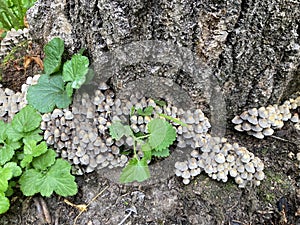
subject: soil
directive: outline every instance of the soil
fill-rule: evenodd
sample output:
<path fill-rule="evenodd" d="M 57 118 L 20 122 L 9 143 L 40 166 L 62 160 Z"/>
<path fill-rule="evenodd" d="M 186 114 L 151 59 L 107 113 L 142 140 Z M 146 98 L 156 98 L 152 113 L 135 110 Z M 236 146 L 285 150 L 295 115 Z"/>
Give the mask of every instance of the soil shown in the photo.
<path fill-rule="evenodd" d="M 25 83 L 28 76 L 32 76 L 41 73 L 42 69 L 41 65 L 39 65 L 35 60 L 43 60 L 43 55 L 41 46 L 35 43 L 36 42 L 27 41 L 21 44 L 14 46 L 9 55 L 9 60 L 4 59 L 0 65 L 0 81 L 4 88 L 9 88 L 15 91 L 21 91 L 21 86 Z"/>
<path fill-rule="evenodd" d="M 79 188 L 77 196 L 65 198 L 55 195 L 50 198 L 44 198 L 40 196 L 25 197 L 18 193 L 11 200 L 11 209 L 5 214 L 0 216 L 0 225 L 41 225 L 45 224 L 62 225 L 69 225 L 76 224 L 81 225 L 136 224 L 140 225 L 181 224 L 211 225 L 216 224 L 240 225 L 244 224 L 289 225 L 300 224 L 300 184 L 298 163 L 296 156 L 300 149 L 299 132 L 291 124 L 287 124 L 282 130 L 278 131 L 271 137 L 261 140 L 234 131 L 229 127 L 226 136 L 230 142 L 237 142 L 262 159 L 265 164 L 266 177 L 258 188 L 250 185 L 243 189 L 238 188 L 234 181 L 230 180 L 226 183 L 213 181 L 203 173 L 197 177 L 188 185 L 184 185 L 175 175 L 163 181 L 142 186 L 122 185 L 115 183 L 103 177 L 96 172 L 76 177 Z M 6 81 L 5 86 L 18 90 L 24 81 L 24 77 L 14 71 L 9 76 L 15 75 Z M 86 206 L 86 211 L 79 211 L 80 206 Z"/>

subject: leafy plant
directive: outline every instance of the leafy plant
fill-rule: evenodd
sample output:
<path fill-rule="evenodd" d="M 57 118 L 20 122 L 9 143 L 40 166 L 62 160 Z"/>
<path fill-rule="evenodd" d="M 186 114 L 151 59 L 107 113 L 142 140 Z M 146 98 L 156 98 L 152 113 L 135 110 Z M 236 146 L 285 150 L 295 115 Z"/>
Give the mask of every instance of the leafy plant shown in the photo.
<path fill-rule="evenodd" d="M 90 79 L 89 77 L 92 72 L 88 69 L 89 61 L 87 57 L 80 54 L 73 55 L 71 59 L 64 63 L 62 61 L 62 56 L 64 52 L 64 43 L 62 39 L 58 38 L 53 38 L 44 48 L 45 55 L 44 64 L 44 72 L 39 79 L 37 84 L 29 87 L 27 95 L 28 103 L 40 112 L 43 113 L 51 112 L 56 107 L 61 108 L 65 108 L 71 104 L 72 100 L 73 89 L 79 89 L 84 83 Z"/>
<path fill-rule="evenodd" d="M 159 118 L 155 118 L 150 121 L 147 126 L 148 129 L 148 133 L 144 135 L 138 135 L 133 132 L 129 125 L 124 125 L 119 121 L 114 121 L 109 128 L 110 134 L 112 138 L 116 140 L 120 140 L 124 136 L 133 138 L 134 142 L 133 147 L 133 157 L 122 171 L 120 178 L 120 182 L 125 183 L 136 181 L 141 182 L 151 177 L 149 169 L 148 164 L 151 160 L 152 156 L 165 157 L 169 155 L 169 146 L 172 145 L 176 138 L 176 131 L 174 127 L 169 123 L 163 119 Z M 136 148 L 138 142 L 142 147 L 143 157 L 138 156 Z M 145 109 L 142 113 L 145 114 Z"/>
<path fill-rule="evenodd" d="M 39 128 L 41 120 L 41 115 L 35 109 L 30 106 L 26 106 L 15 115 L 11 123 L 5 123 L 0 120 L 0 214 L 4 213 L 10 208 L 10 202 L 8 197 L 12 195 L 15 187 L 20 187 L 20 189 L 25 196 L 31 196 L 37 193 L 48 197 L 54 192 L 60 195 L 65 196 L 75 195 L 77 192 L 77 186 L 75 182 L 75 177 L 70 174 L 71 167 L 69 163 L 61 159 L 56 159 L 56 154 L 54 150 L 48 148 L 46 142 L 42 141 L 41 131 Z"/>
<path fill-rule="evenodd" d="M 12 29 L 13 28 L 17 29 L 21 29 L 25 27 L 24 18 L 26 14 L 26 11 L 37 1 L 35 0 L 0 0 L 0 29 L 3 29 L 7 31 Z"/>

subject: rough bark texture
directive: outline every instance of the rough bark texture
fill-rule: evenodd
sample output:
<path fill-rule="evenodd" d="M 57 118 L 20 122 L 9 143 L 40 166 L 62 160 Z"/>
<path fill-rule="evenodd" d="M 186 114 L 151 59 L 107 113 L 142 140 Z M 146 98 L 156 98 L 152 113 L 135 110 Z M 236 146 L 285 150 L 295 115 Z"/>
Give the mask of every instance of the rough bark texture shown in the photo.
<path fill-rule="evenodd" d="M 83 47 L 87 48 L 90 57 L 94 62 L 105 52 L 134 41 L 153 40 L 167 41 L 190 49 L 198 55 L 200 61 L 208 65 L 212 72 L 213 76 L 217 77 L 227 103 L 228 116 L 235 114 L 246 108 L 280 102 L 299 89 L 300 78 L 299 74 L 300 48 L 299 44 L 300 22 L 299 2 L 292 0 L 199 0 L 192 1 L 184 0 L 160 0 L 156 1 L 140 0 L 125 1 L 121 0 L 58 0 L 54 1 L 40 0 L 28 13 L 28 19 L 33 37 L 46 42 L 54 36 L 60 36 L 64 38 L 70 52 L 76 51 Z M 127 75 L 135 80 L 137 74 L 146 74 L 148 70 L 158 65 L 146 64 L 127 68 L 119 78 L 124 80 Z M 184 75 L 179 71 L 172 73 L 171 78 L 194 94 L 200 92 L 193 92 L 194 81 L 184 81 Z M 167 76 L 169 68 L 159 65 L 158 75 Z M 180 82 L 179 77 L 183 77 Z"/>

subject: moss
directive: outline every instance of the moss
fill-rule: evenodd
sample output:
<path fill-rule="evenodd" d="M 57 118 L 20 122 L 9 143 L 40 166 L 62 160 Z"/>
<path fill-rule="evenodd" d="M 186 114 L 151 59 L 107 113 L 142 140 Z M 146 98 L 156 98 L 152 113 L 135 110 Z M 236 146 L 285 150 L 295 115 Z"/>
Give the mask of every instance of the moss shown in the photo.
<path fill-rule="evenodd" d="M 287 193 L 291 186 L 290 181 L 287 175 L 283 173 L 280 173 L 269 170 L 265 170 L 266 179 L 265 179 L 259 187 L 257 192 L 261 200 L 262 200 L 267 203 L 275 204 L 278 199 L 286 193 Z"/>

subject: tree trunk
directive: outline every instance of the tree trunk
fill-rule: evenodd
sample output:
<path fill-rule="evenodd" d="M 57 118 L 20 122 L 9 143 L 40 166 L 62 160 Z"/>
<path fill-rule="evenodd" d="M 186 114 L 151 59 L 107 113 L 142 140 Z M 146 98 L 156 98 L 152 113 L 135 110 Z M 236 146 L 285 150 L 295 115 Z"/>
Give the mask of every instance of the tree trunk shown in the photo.
<path fill-rule="evenodd" d="M 118 0 L 57 0 L 53 2 L 45 0 L 41 0 L 27 13 L 32 35 L 35 39 L 42 40 L 43 44 L 55 36 L 59 36 L 64 39 L 70 53 L 76 52 L 81 48 L 86 48 L 92 62 L 96 62 L 106 53 L 114 50 L 121 46 L 135 42 L 149 40 L 157 40 L 188 49 L 196 54 L 200 62 L 201 72 L 210 71 L 208 75 L 216 77 L 226 103 L 228 116 L 231 117 L 246 108 L 280 102 L 299 90 L 300 78 L 299 73 L 300 47 L 299 43 L 300 23 L 299 1 L 290 0 L 206 0 L 202 1 L 170 0 L 149 1 L 145 0 L 132 0 L 128 1 Z M 142 65 L 134 65 L 119 75 L 118 79 L 126 83 L 126 76 L 134 79 L 159 67 L 157 74 L 161 76 L 169 77 L 184 88 L 188 90 L 191 96 L 202 93 L 197 83 L 186 74 L 181 71 L 175 71 L 161 64 L 143 62 Z"/>

